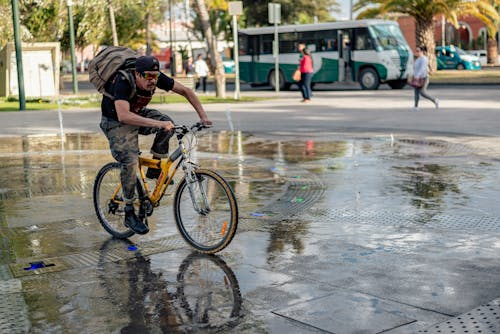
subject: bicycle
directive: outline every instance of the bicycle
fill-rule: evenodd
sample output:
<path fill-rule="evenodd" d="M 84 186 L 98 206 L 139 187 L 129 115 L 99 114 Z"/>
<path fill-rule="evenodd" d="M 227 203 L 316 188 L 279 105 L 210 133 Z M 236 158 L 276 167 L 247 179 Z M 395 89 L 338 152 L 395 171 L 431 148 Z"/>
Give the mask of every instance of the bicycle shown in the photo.
<path fill-rule="evenodd" d="M 172 185 L 174 176 L 180 168 L 184 174 L 175 191 L 173 205 L 173 212 L 177 228 L 184 240 L 195 249 L 203 253 L 215 253 L 225 248 L 232 240 L 236 232 L 238 221 L 238 208 L 236 199 L 230 186 L 224 178 L 214 171 L 202 168 L 190 160 L 190 155 L 195 146 L 196 134 L 206 127 L 200 123 L 196 123 L 190 127 L 183 125 L 173 127 L 179 146 L 167 159 L 161 160 L 139 156 L 138 163 L 138 175 L 134 205 L 138 210 L 138 217 L 147 224 L 147 218 L 153 214 L 154 208 L 158 207 L 168 187 Z M 124 239 L 136 233 L 124 225 L 124 211 L 125 203 L 121 194 L 120 165 L 116 162 L 110 162 L 102 167 L 96 177 L 93 190 L 93 202 L 99 221 L 106 231 L 116 238 Z M 156 168 L 162 170 L 152 190 L 146 180 L 144 168 Z M 184 138 L 190 139 L 186 134 L 191 134 L 191 140 L 187 140 L 187 145 L 184 144 Z"/>

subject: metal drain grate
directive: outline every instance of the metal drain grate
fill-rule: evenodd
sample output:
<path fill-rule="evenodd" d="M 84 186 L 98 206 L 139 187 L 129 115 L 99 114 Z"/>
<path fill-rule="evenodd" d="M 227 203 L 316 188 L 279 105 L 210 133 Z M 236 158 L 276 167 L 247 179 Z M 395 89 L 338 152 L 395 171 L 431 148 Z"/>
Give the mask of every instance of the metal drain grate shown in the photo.
<path fill-rule="evenodd" d="M 265 214 L 264 218 L 269 218 L 272 220 L 280 220 L 284 217 L 290 217 L 309 208 L 323 196 L 325 187 L 319 178 L 315 175 L 302 170 L 298 171 L 289 171 L 291 175 L 295 174 L 295 176 L 286 178 L 287 182 L 287 188 L 283 194 L 277 200 L 257 211 L 260 213 Z"/>
<path fill-rule="evenodd" d="M 434 150 L 434 153 L 438 153 L 441 155 L 462 155 L 466 154 L 468 155 L 477 153 L 476 149 L 472 147 L 460 144 L 445 142 L 447 141 L 435 140 L 417 139 L 405 138 L 397 139 L 397 143 L 402 145 L 415 146 L 421 147 L 426 146 Z"/>
<path fill-rule="evenodd" d="M 124 248 L 114 248 L 116 249 L 107 250 L 104 259 L 101 251 L 92 251 L 79 253 L 44 259 L 37 259 L 36 261 L 51 265 L 46 267 L 32 270 L 26 270 L 26 268 L 32 260 L 19 260 L 14 264 L 9 264 L 14 277 L 20 277 L 43 274 L 68 270 L 81 267 L 92 266 L 96 267 L 101 261 L 110 262 L 114 262 L 131 258 L 135 256 L 134 253 L 129 251 Z M 155 240 L 140 243 L 136 244 L 142 255 L 149 255 L 178 249 L 187 246 L 178 235 L 171 236 Z"/>
<path fill-rule="evenodd" d="M 373 211 L 369 210 L 363 211 L 355 211 L 347 209 L 328 209 L 324 210 L 319 210 L 313 214 L 324 216 L 328 221 L 335 222 L 358 224 L 368 224 L 390 226 L 419 226 L 438 229 L 461 230 L 469 230 L 485 232 L 500 232 L 500 217 L 480 216 L 446 215 L 438 215 L 428 218 L 418 213 L 399 213 L 388 211 Z"/>
<path fill-rule="evenodd" d="M 470 311 L 442 323 L 433 326 L 428 329 L 419 331 L 419 333 L 479 333 L 500 333 L 500 298 L 486 304 L 478 307 Z"/>

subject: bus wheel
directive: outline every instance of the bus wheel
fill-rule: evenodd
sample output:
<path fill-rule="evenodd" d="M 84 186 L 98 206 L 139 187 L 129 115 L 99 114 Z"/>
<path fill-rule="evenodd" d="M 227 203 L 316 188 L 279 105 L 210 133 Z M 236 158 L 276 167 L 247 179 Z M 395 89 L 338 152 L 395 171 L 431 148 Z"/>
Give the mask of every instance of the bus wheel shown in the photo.
<path fill-rule="evenodd" d="M 361 70 L 358 80 L 360 84 L 362 89 L 367 90 L 376 90 L 379 86 L 380 83 L 378 75 L 376 71 L 372 68 L 365 68 Z"/>
<path fill-rule="evenodd" d="M 400 89 L 404 88 L 407 82 L 407 80 L 392 80 L 387 82 L 387 84 L 393 89 Z"/>
<path fill-rule="evenodd" d="M 464 70 L 465 68 L 465 66 L 461 63 L 459 63 L 456 68 L 458 70 Z"/>
<path fill-rule="evenodd" d="M 277 89 L 276 88 L 275 77 L 275 72 L 276 71 L 272 70 L 269 75 L 269 83 L 273 90 Z M 283 75 L 281 71 L 279 73 L 279 89 L 281 90 L 285 90 L 286 86 L 286 83 Z"/>

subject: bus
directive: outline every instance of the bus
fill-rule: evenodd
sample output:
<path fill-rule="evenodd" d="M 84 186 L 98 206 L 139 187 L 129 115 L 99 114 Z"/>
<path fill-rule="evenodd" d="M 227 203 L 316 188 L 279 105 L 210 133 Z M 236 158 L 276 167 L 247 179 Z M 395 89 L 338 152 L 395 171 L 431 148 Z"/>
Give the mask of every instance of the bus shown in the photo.
<path fill-rule="evenodd" d="M 413 54 L 397 23 L 393 21 L 379 20 L 357 20 L 351 21 L 296 25 L 284 25 L 278 27 L 279 53 L 279 71 L 278 82 L 280 90 L 288 90 L 294 82 L 292 78 L 294 72 L 298 67 L 300 56 L 297 47 L 299 43 L 304 43 L 311 52 L 314 65 L 314 71 L 312 83 L 359 82 L 362 89 L 376 90 L 381 83 L 387 83 L 392 89 L 400 89 L 404 87 L 408 77 L 413 73 Z M 274 90 L 276 85 L 275 68 L 275 59 L 273 55 L 274 33 L 274 26 L 257 28 L 241 29 L 239 33 L 239 57 L 240 79 L 254 86 L 261 85 L 270 85 Z"/>

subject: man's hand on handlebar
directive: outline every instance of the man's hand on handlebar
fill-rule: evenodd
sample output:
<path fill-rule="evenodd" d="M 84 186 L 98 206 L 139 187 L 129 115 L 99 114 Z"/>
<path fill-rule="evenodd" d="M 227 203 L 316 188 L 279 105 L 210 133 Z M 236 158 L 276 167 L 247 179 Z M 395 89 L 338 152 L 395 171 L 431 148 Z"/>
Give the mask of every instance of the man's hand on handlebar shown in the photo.
<path fill-rule="evenodd" d="M 174 128 L 174 124 L 170 121 L 163 121 L 162 120 L 160 129 L 165 131 L 169 131 L 173 129 Z"/>
<path fill-rule="evenodd" d="M 204 127 L 209 128 L 212 126 L 212 121 L 210 121 L 207 117 L 206 119 L 202 119 L 200 120 Z"/>

